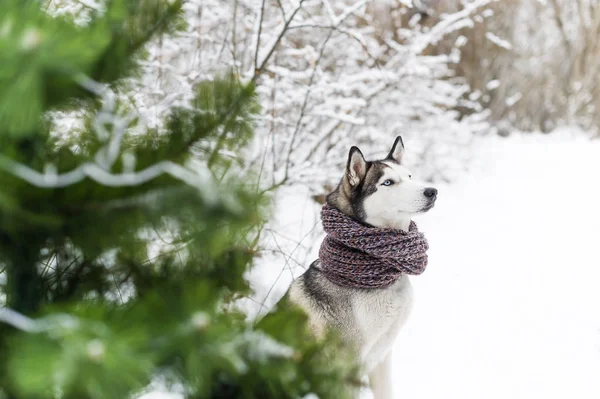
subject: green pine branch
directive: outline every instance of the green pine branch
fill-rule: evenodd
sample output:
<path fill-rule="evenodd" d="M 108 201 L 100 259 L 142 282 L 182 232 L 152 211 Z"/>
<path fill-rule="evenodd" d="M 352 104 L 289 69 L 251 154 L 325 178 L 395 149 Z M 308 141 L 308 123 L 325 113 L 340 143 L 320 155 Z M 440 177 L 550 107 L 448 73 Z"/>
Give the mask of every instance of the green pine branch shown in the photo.
<path fill-rule="evenodd" d="M 99 399 L 130 398 L 161 373 L 186 386 L 187 398 L 297 398 L 312 393 L 324 398 L 347 398 L 357 381 L 353 355 L 344 351 L 335 335 L 322 342 L 314 341 L 306 326 L 306 315 L 286 302 L 255 326 L 230 302 L 251 292 L 244 275 L 257 255 L 255 234 L 263 223 L 264 198 L 244 183 L 242 149 L 252 136 L 255 116 L 260 112 L 253 84 L 245 85 L 229 73 L 213 81 L 200 83 L 190 107 L 170 109 L 162 129 L 146 130 L 134 117 L 124 131 L 114 132 L 106 125 L 108 135 L 123 134 L 112 161 L 101 170 L 123 184 L 108 186 L 88 176 L 69 185 L 51 185 L 51 174 L 42 175 L 41 182 L 22 172 L 42 172 L 51 164 L 58 175 L 78 170 L 82 164 L 99 168 L 99 158 L 107 159 L 107 138 L 98 136 L 94 122 L 103 104 L 98 92 L 82 87 L 82 78 L 90 78 L 118 92 L 123 78 L 134 76 L 145 45 L 156 36 L 175 32 L 180 26 L 181 1 L 151 0 L 107 0 L 105 12 L 93 14 L 89 25 L 77 27 L 69 17 L 53 18 L 41 11 L 36 1 L 6 0 L 0 3 L 0 186 L 0 267 L 7 279 L 0 287 L 10 308 L 37 319 L 31 331 L 21 331 L 0 322 L 0 394 L 10 399 Z M 50 112 L 60 109 L 76 110 L 86 115 L 82 129 L 52 137 Z M 160 163 L 178 171 L 174 174 L 163 173 L 141 183 L 130 179 Z M 118 105 L 120 115 L 128 112 L 124 104 Z"/>
<path fill-rule="evenodd" d="M 0 3 L 0 24 L 1 28 L 0 43 L 0 119 L 4 120 L 3 135 L 28 136 L 39 134 L 38 123 L 44 112 L 59 108 L 71 108 L 79 106 L 78 101 L 92 99 L 94 95 L 82 87 L 80 81 L 82 75 L 102 83 L 114 84 L 138 71 L 136 57 L 147 43 L 158 35 L 171 32 L 181 26 L 180 17 L 182 1 L 152 0 L 111 0 L 106 3 L 106 12 L 95 14 L 88 26 L 80 27 L 66 17 L 54 18 L 44 13 L 35 2 L 22 3 L 18 0 L 6 0 Z"/>

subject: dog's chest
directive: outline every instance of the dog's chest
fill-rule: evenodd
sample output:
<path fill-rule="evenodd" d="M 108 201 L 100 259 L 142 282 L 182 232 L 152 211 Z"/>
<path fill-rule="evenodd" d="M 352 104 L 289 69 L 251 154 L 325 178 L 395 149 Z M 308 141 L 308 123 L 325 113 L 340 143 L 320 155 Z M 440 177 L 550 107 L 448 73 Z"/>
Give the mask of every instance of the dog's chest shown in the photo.
<path fill-rule="evenodd" d="M 413 298 L 411 283 L 406 275 L 389 287 L 383 289 L 365 290 L 354 298 L 352 306 L 355 319 L 362 334 L 362 340 L 361 350 L 365 364 L 376 364 L 389 352 L 401 328 L 404 324 L 412 307 Z"/>
<path fill-rule="evenodd" d="M 408 317 L 412 304 L 412 289 L 408 276 L 404 275 L 395 283 L 388 287 L 375 289 L 364 289 L 340 286 L 328 280 L 321 271 L 317 264 L 313 264 L 303 276 L 295 281 L 289 292 L 290 300 L 300 306 L 308 313 L 311 327 L 317 336 L 322 336 L 327 325 L 339 329 L 343 337 L 351 344 L 356 345 L 367 371 L 371 369 L 382 360 L 390 351 L 401 328 Z"/>

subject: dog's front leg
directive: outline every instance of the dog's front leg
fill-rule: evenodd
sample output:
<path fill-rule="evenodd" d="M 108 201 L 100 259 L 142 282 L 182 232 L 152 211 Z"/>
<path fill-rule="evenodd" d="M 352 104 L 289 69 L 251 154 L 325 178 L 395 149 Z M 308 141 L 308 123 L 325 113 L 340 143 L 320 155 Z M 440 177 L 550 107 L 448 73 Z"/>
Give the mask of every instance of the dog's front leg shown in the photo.
<path fill-rule="evenodd" d="M 392 356 L 391 351 L 389 352 L 381 363 L 376 366 L 369 374 L 370 383 L 374 399 L 393 399 L 393 390 L 391 370 L 392 366 L 391 361 Z"/>

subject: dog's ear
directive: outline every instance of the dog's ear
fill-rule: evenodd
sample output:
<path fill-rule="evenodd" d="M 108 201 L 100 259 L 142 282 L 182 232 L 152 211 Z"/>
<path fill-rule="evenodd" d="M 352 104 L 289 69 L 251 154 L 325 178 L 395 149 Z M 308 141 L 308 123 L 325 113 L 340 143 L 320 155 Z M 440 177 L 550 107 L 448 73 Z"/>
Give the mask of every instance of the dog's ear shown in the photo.
<path fill-rule="evenodd" d="M 347 165 L 347 171 L 346 171 L 349 183 L 354 187 L 358 186 L 360 182 L 364 179 L 367 171 L 367 164 L 362 153 L 357 146 L 353 146 L 350 150 Z"/>
<path fill-rule="evenodd" d="M 404 154 L 404 145 L 401 136 L 398 136 L 395 140 L 393 145 L 386 159 L 394 161 L 400 164 L 402 163 L 402 159 Z"/>

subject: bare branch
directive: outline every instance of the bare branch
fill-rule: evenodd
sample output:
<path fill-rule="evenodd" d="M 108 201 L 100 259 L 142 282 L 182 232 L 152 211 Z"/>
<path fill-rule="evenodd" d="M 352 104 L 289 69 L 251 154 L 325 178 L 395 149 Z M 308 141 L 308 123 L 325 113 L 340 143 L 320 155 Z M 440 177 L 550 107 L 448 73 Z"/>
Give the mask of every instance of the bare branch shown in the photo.
<path fill-rule="evenodd" d="M 283 20 L 286 20 L 286 17 L 285 10 L 281 2 L 281 0 L 276 0 L 279 8 L 282 15 Z"/>
<path fill-rule="evenodd" d="M 298 119 L 292 136 L 287 154 L 285 169 L 284 180 L 287 180 L 289 177 L 289 170 L 291 163 L 291 157 L 300 128 L 303 119 L 305 115 L 309 99 L 316 74 L 317 71 L 327 44 L 331 38 L 334 31 L 335 30 L 331 30 L 328 34 L 325 40 L 322 45 L 317 59 L 313 68 L 301 109 L 300 115 Z"/>
<path fill-rule="evenodd" d="M 264 71 L 265 67 L 269 61 L 281 41 L 287 32 L 289 26 L 295 18 L 296 14 L 300 11 L 305 0 L 300 0 L 299 4 L 292 14 L 289 19 L 285 21 L 284 26 L 268 53 L 261 63 L 259 67 L 255 68 L 254 74 L 251 82 L 255 82 L 259 75 Z M 257 59 L 254 60 L 257 62 Z"/>
<path fill-rule="evenodd" d="M 263 0 L 260 12 L 260 16 L 258 24 L 257 42 L 256 44 L 255 55 L 254 59 L 255 71 L 258 70 L 258 58 L 260 47 L 263 21 L 264 17 L 265 7 L 266 0 Z"/>

